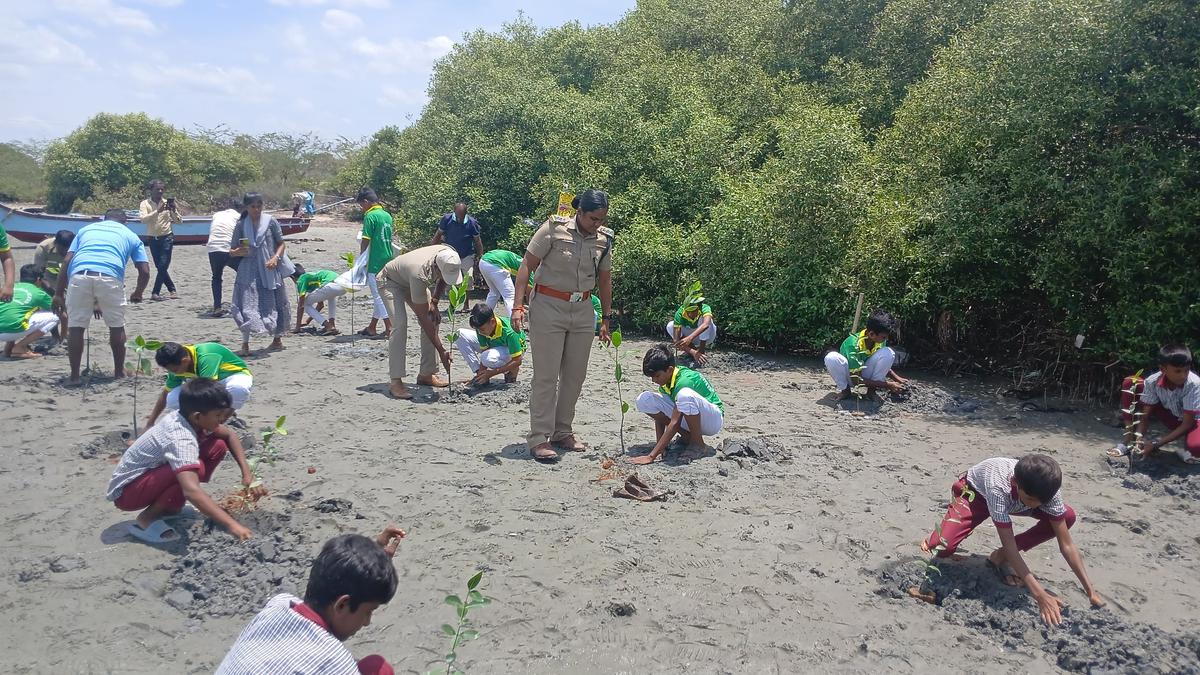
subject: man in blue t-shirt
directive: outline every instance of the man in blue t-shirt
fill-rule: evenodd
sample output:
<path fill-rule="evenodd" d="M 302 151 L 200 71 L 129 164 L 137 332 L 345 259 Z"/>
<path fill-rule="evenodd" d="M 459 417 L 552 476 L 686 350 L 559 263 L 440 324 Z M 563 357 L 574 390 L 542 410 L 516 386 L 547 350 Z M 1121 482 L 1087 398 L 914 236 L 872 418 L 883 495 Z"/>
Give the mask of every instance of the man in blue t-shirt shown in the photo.
<path fill-rule="evenodd" d="M 149 263 L 143 243 L 125 224 L 127 217 L 122 209 L 109 209 L 105 214 L 105 220 L 84 226 L 76 235 L 61 265 L 54 300 L 54 308 L 61 311 L 65 306 L 68 318 L 68 350 L 71 372 L 69 383 L 74 385 L 79 383 L 84 331 L 92 318 L 94 309 L 98 307 L 109 330 L 110 345 L 114 359 L 114 378 L 124 377 L 126 335 L 124 325 L 124 313 L 126 302 L 124 279 L 127 261 L 132 260 L 138 272 L 137 287 L 127 301 L 139 303 L 149 279 Z"/>
<path fill-rule="evenodd" d="M 480 235 L 481 229 L 478 221 L 467 213 L 467 204 L 459 201 L 454 207 L 454 211 L 443 216 L 440 221 L 431 245 L 445 243 L 453 247 L 459 256 L 461 264 L 460 270 L 469 288 L 473 285 L 473 280 L 479 278 L 478 269 L 480 259 L 484 251 Z"/>

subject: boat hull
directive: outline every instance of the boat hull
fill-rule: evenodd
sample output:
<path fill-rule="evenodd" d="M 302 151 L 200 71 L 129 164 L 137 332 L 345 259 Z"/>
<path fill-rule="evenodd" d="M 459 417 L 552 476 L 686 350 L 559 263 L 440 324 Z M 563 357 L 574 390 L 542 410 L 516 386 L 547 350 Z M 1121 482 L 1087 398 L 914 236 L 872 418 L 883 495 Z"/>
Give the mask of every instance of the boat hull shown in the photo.
<path fill-rule="evenodd" d="M 85 225 L 102 220 L 101 216 L 65 215 L 55 215 L 31 212 L 0 204 L 0 226 L 4 227 L 9 237 L 25 242 L 38 243 L 64 229 L 77 233 Z M 175 245 L 206 244 L 211 226 L 211 216 L 185 216 L 182 223 L 173 226 Z M 306 232 L 311 219 L 302 218 L 281 217 L 276 219 L 285 236 Z M 146 236 L 145 225 L 133 219 L 125 225 L 141 238 Z"/>

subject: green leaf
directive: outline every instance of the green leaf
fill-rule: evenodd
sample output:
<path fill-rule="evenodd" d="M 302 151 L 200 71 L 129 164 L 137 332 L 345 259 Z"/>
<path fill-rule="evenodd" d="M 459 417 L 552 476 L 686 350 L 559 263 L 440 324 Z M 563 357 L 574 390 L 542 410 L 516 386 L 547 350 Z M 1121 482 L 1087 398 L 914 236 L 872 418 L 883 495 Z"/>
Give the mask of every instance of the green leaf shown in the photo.
<path fill-rule="evenodd" d="M 467 629 L 462 632 L 461 637 L 464 640 L 474 640 L 478 638 L 479 634 L 477 630 L 471 629 Z"/>
<path fill-rule="evenodd" d="M 628 403 L 622 400 L 621 405 L 621 410 L 623 414 L 629 413 L 628 412 L 630 407 Z"/>
<path fill-rule="evenodd" d="M 480 571 L 468 580 L 467 587 L 469 591 L 474 591 L 481 581 L 484 573 Z"/>
<path fill-rule="evenodd" d="M 446 654 L 445 659 L 446 663 L 453 663 L 457 658 L 455 653 L 453 652 Z M 449 673 L 451 669 L 447 668 L 447 673 Z"/>
<path fill-rule="evenodd" d="M 157 350 L 163 346 L 163 342 L 155 340 L 149 340 L 145 342 L 145 348 L 149 350 Z"/>
<path fill-rule="evenodd" d="M 622 365 L 620 363 L 616 363 L 614 368 L 614 372 L 617 383 L 622 381 L 623 373 Z"/>
<path fill-rule="evenodd" d="M 455 628 L 449 624 L 443 624 L 441 627 L 442 632 L 446 634 L 447 636 L 452 637 L 456 636 L 457 632 Z"/>
<path fill-rule="evenodd" d="M 614 348 L 619 348 L 621 344 L 622 340 L 622 334 L 619 328 L 611 332 L 610 336 L 611 342 Z"/>
<path fill-rule="evenodd" d="M 134 342 L 137 347 L 142 349 L 146 348 L 146 342 L 144 338 L 140 334 L 135 338 Z"/>
<path fill-rule="evenodd" d="M 464 606 L 463 601 L 456 595 L 449 595 L 445 597 L 444 602 L 446 604 L 456 608 L 460 608 Z"/>

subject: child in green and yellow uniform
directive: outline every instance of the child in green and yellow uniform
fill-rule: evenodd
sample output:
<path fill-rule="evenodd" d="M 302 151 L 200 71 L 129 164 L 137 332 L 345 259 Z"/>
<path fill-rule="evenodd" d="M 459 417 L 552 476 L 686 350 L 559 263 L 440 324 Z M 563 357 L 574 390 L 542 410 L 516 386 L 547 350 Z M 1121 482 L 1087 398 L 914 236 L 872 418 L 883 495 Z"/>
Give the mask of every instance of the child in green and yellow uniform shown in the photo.
<path fill-rule="evenodd" d="M 252 375 L 243 360 L 220 343 L 210 342 L 187 345 L 167 341 L 157 351 L 155 357 L 156 363 L 167 371 L 164 388 L 146 422 L 146 428 L 152 427 L 164 409 L 179 409 L 180 386 L 188 379 L 197 378 L 219 381 L 229 393 L 234 411 L 240 409 L 249 398 L 253 383 Z"/>
<path fill-rule="evenodd" d="M 21 281 L 14 286 L 11 300 L 0 302 L 0 342 L 4 343 L 4 355 L 10 358 L 26 359 L 41 357 L 29 347 L 60 324 L 58 316 L 51 311 L 52 299 L 44 286 L 45 282 L 34 264 L 21 267 Z"/>
<path fill-rule="evenodd" d="M 693 299 L 691 304 L 678 307 L 673 320 L 667 323 L 666 330 L 676 348 L 692 357 L 698 365 L 704 365 L 708 358 L 702 352 L 712 345 L 717 335 L 717 329 L 710 306 L 704 303 L 705 298 L 700 296 Z"/>
<path fill-rule="evenodd" d="M 662 455 L 677 433 L 685 435 L 688 451 L 701 451 L 706 447 L 702 436 L 718 434 L 723 426 L 723 402 L 703 375 L 693 370 L 676 365 L 672 345 L 660 344 L 648 349 L 643 362 L 643 373 L 659 386 L 658 391 L 644 391 L 636 400 L 636 409 L 654 419 L 657 442 L 649 454 L 632 458 L 633 464 L 649 464 Z"/>
<path fill-rule="evenodd" d="M 390 318 L 378 288 L 376 276 L 395 255 L 392 244 L 393 232 L 393 217 L 382 207 L 373 188 L 362 188 L 357 196 L 357 201 L 363 210 L 360 255 L 368 255 L 366 283 L 372 294 L 374 304 L 372 320 L 359 334 L 366 336 L 378 335 L 377 324 L 380 319 L 384 320 L 385 327 L 384 336 L 390 335 L 392 326 Z"/>
<path fill-rule="evenodd" d="M 296 322 L 293 333 L 300 333 L 305 325 L 315 321 L 323 326 L 318 335 L 329 336 L 340 334 L 335 324 L 337 298 L 346 293 L 349 289 L 338 282 L 339 274 L 328 270 L 319 270 L 307 271 L 300 265 L 296 263 L 296 271 L 292 277 L 296 284 L 298 296 Z M 327 301 L 329 309 L 327 320 L 321 311 Z M 304 322 L 305 313 L 310 318 Z"/>
<path fill-rule="evenodd" d="M 522 261 L 522 257 L 513 252 L 501 249 L 494 249 L 482 254 L 479 265 L 479 269 L 489 289 L 488 295 L 484 303 L 495 312 L 498 303 L 503 300 L 504 306 L 499 315 L 505 317 L 510 317 L 515 296 L 514 280 Z M 533 273 L 529 282 L 533 282 Z"/>
<path fill-rule="evenodd" d="M 847 399 L 851 395 L 852 375 L 859 376 L 867 388 L 867 398 L 878 401 L 876 391 L 882 389 L 891 392 L 900 392 L 907 381 L 891 370 L 896 358 L 895 352 L 885 343 L 895 330 L 895 321 L 891 314 L 882 310 L 875 310 L 868 319 L 865 329 L 849 336 L 842 343 L 838 352 L 829 352 L 825 358 L 825 365 L 839 391 L 837 400 Z"/>
<path fill-rule="evenodd" d="M 525 332 L 514 330 L 508 318 L 495 316 L 493 310 L 484 303 L 479 303 L 472 308 L 469 320 L 470 328 L 459 329 L 455 344 L 475 376 L 468 383 L 479 385 L 487 384 L 494 376 L 503 375 L 506 383 L 515 382 L 527 344 Z"/>

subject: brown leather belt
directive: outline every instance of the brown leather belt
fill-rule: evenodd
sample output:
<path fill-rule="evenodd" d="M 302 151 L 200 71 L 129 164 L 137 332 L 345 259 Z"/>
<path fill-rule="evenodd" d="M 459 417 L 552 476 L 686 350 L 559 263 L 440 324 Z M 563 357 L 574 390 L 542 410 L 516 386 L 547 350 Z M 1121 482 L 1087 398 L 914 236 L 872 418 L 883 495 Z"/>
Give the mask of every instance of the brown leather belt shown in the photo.
<path fill-rule="evenodd" d="M 590 300 L 592 293 L 591 291 L 571 293 L 552 288 L 541 284 L 535 284 L 535 290 L 536 294 L 543 295 L 567 302 L 581 302 Z"/>

